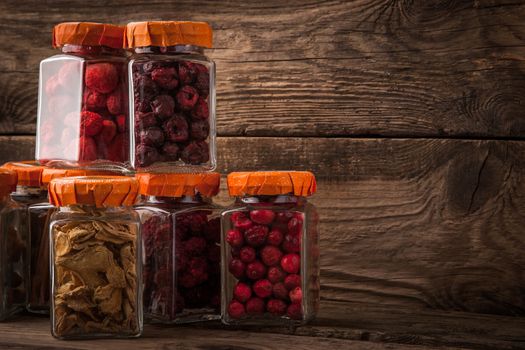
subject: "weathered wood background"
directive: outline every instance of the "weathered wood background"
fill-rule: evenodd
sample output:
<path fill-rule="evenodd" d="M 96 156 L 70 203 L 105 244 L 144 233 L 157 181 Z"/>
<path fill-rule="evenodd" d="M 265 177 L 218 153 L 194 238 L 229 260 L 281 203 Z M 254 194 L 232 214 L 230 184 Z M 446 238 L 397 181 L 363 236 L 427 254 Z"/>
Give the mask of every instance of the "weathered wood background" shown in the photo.
<path fill-rule="evenodd" d="M 319 207 L 322 221 L 322 296 L 324 301 L 392 308 L 410 314 L 454 312 L 469 312 L 476 321 L 482 312 L 522 323 L 525 312 L 525 76 L 525 0 L 384 0 L 324 1 L 302 0 L 196 1 L 144 0 L 38 1 L 1 0 L 0 5 L 0 162 L 33 157 L 39 60 L 53 54 L 50 35 L 53 24 L 63 21 L 107 21 L 117 23 L 148 19 L 181 19 L 210 21 L 214 29 L 215 49 L 209 52 L 218 66 L 217 98 L 219 170 L 224 173 L 236 170 L 273 169 L 311 169 L 319 178 L 319 192 L 312 200 Z M 430 336 L 423 331 L 414 339 L 409 326 L 395 335 L 379 340 L 406 343 L 481 347 L 514 348 L 525 347 L 525 328 L 516 327 L 498 338 L 511 343 L 469 342 L 426 342 Z M 383 320 L 378 314 L 364 316 L 363 324 Z M 326 337 L 345 338 L 342 333 L 332 332 Z M 382 329 L 395 326 L 387 321 Z M 338 321 L 327 322 L 332 328 Z M 451 323 L 450 332 L 458 328 Z"/>

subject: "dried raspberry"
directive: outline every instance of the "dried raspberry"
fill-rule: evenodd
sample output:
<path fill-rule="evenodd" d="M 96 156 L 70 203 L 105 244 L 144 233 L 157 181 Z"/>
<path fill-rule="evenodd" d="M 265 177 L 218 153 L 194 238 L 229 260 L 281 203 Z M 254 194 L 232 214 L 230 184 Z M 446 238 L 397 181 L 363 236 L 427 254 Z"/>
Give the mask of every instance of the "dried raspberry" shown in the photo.
<path fill-rule="evenodd" d="M 245 284 L 246 283 L 239 282 L 235 287 L 233 292 L 234 298 L 243 303 L 247 301 L 251 297 L 252 293 L 252 291 L 249 285 Z"/>
<path fill-rule="evenodd" d="M 102 130 L 100 134 L 102 140 L 107 146 L 112 141 L 115 136 L 117 132 L 117 127 L 115 123 L 113 121 L 109 120 L 103 120 L 103 125 Z"/>
<path fill-rule="evenodd" d="M 301 287 L 295 287 L 294 289 L 289 292 L 289 297 L 292 303 L 301 303 L 302 301 L 302 291 Z"/>
<path fill-rule="evenodd" d="M 145 145 L 150 146 L 159 146 L 163 144 L 164 142 L 164 134 L 162 130 L 158 127 L 152 127 L 141 131 L 139 135 L 139 142 Z"/>
<path fill-rule="evenodd" d="M 204 140 L 208 137 L 209 133 L 209 123 L 206 121 L 195 121 L 191 123 L 191 135 L 192 139 L 197 140 Z"/>
<path fill-rule="evenodd" d="M 231 301 L 228 307 L 228 313 L 232 318 L 237 319 L 242 318 L 246 313 L 245 308 L 243 304 L 239 302 L 234 300 L 235 301 Z"/>
<path fill-rule="evenodd" d="M 297 303 L 296 303 L 289 305 L 287 309 L 286 315 L 292 319 L 296 320 L 300 320 L 303 318 L 302 305 Z"/>
<path fill-rule="evenodd" d="M 231 256 L 236 258 L 240 258 L 240 248 L 238 247 L 232 247 L 230 251 L 231 252 Z"/>
<path fill-rule="evenodd" d="M 254 261 L 256 257 L 256 253 L 254 248 L 247 246 L 240 249 L 240 258 L 243 262 L 248 263 L 252 262 Z"/>
<path fill-rule="evenodd" d="M 128 153 L 129 149 L 128 150 L 129 145 L 127 137 L 125 134 L 117 134 L 114 138 L 112 143 L 108 146 L 107 153 L 107 159 L 111 161 L 118 162 L 123 162 L 129 159 Z"/>
<path fill-rule="evenodd" d="M 158 68 L 151 71 L 151 77 L 154 82 L 159 86 L 164 89 L 171 90 L 175 89 L 178 85 L 178 77 L 177 72 L 175 68 L 169 67 L 164 68 Z"/>
<path fill-rule="evenodd" d="M 143 73 L 150 73 L 155 69 L 160 68 L 167 67 L 167 62 L 157 61 L 149 61 L 144 63 L 140 66 L 134 66 L 134 71 L 139 72 L 140 72 L 140 70 L 136 68 L 141 68 Z"/>
<path fill-rule="evenodd" d="M 284 315 L 286 311 L 287 307 L 286 303 L 284 301 L 277 299 L 270 299 L 267 303 L 266 308 L 268 312 L 274 315 Z"/>
<path fill-rule="evenodd" d="M 264 277 L 266 273 L 266 268 L 261 262 L 257 260 L 253 262 L 248 264 L 246 268 L 246 273 L 247 277 L 253 280 L 258 280 Z"/>
<path fill-rule="evenodd" d="M 269 233 L 267 239 L 267 243 L 271 245 L 278 246 L 282 243 L 283 239 L 283 235 L 281 231 L 279 229 L 273 228 Z"/>
<path fill-rule="evenodd" d="M 285 286 L 282 282 L 281 282 L 274 284 L 272 288 L 272 292 L 275 298 L 277 298 L 283 300 L 287 300 L 289 295 L 289 292 Z"/>
<path fill-rule="evenodd" d="M 113 115 L 117 115 L 121 113 L 122 113 L 123 108 L 122 107 L 122 90 L 118 89 L 108 96 L 106 105 L 109 112 Z"/>
<path fill-rule="evenodd" d="M 244 230 L 251 228 L 253 226 L 253 222 L 248 218 L 244 212 L 233 212 L 230 219 L 234 226 L 239 229 Z"/>
<path fill-rule="evenodd" d="M 289 220 L 293 217 L 293 212 L 289 211 L 281 211 L 276 213 L 276 217 L 275 220 L 280 223 L 287 224 Z"/>
<path fill-rule="evenodd" d="M 272 294 L 272 286 L 271 282 L 266 279 L 262 279 L 254 283 L 253 288 L 254 292 L 258 297 L 262 298 L 266 298 L 271 296 Z"/>
<path fill-rule="evenodd" d="M 303 225 L 303 221 L 302 218 L 298 217 L 293 217 L 288 223 L 288 228 L 289 234 L 296 235 L 300 235 L 302 232 Z"/>
<path fill-rule="evenodd" d="M 283 249 L 287 252 L 292 253 L 296 253 L 300 252 L 301 248 L 301 236 L 299 236 L 287 234 L 284 238 L 284 241 L 282 245 Z"/>
<path fill-rule="evenodd" d="M 79 140 L 79 161 L 93 161 L 97 159 L 97 146 L 93 138 L 85 136 L 81 136 Z"/>
<path fill-rule="evenodd" d="M 181 158 L 185 163 L 197 165 L 195 164 L 202 164 L 208 162 L 209 158 L 209 147 L 207 143 L 203 141 L 198 141 L 196 142 L 191 142 L 185 147 L 181 153 Z"/>
<path fill-rule="evenodd" d="M 282 282 L 286 276 L 285 272 L 279 267 L 277 266 L 273 266 L 268 269 L 267 277 L 270 282 L 275 283 Z"/>
<path fill-rule="evenodd" d="M 205 98 L 209 95 L 209 89 L 210 79 L 209 74 L 207 70 L 204 66 L 200 66 L 204 67 L 204 71 L 200 71 L 200 69 L 194 85 L 194 86 L 202 97 Z"/>
<path fill-rule="evenodd" d="M 229 270 L 232 275 L 238 279 L 240 279 L 244 277 L 245 273 L 245 264 L 239 259 L 235 258 L 229 261 Z"/>
<path fill-rule="evenodd" d="M 105 107 L 106 105 L 106 96 L 96 91 L 91 91 L 87 90 L 84 94 L 83 99 L 83 106 L 89 110 L 99 110 Z"/>
<path fill-rule="evenodd" d="M 100 133 L 102 129 L 103 125 L 103 120 L 101 116 L 97 113 L 88 111 L 82 111 L 81 114 L 81 134 L 88 136 L 94 136 Z"/>
<path fill-rule="evenodd" d="M 195 104 L 195 106 L 191 113 L 192 118 L 198 120 L 205 120 L 209 118 L 209 106 L 207 101 L 202 98 L 199 98 Z"/>
<path fill-rule="evenodd" d="M 154 113 L 150 112 L 149 112 L 144 113 L 140 112 L 135 114 L 135 125 L 136 129 L 144 129 L 150 127 L 157 126 L 157 119 Z"/>
<path fill-rule="evenodd" d="M 174 161 L 178 160 L 179 156 L 179 148 L 177 144 L 175 143 L 165 143 L 162 148 L 162 153 L 166 158 L 167 161 Z"/>
<path fill-rule="evenodd" d="M 110 63 L 97 63 L 95 64 L 90 64 L 86 67 L 85 74 L 85 83 L 90 89 L 106 94 L 111 92 L 117 87 L 119 80 L 118 72 L 116 67 Z"/>
<path fill-rule="evenodd" d="M 185 251 L 188 255 L 192 256 L 196 256 L 201 255 L 203 254 L 206 248 L 206 241 L 204 238 L 200 237 L 193 237 L 191 238 L 185 242 Z"/>
<path fill-rule="evenodd" d="M 295 274 L 291 274 L 285 277 L 284 284 L 288 290 L 291 290 L 297 287 L 301 286 L 301 278 L 299 275 Z"/>
<path fill-rule="evenodd" d="M 256 297 L 254 297 L 249 299 L 246 303 L 246 310 L 248 314 L 252 315 L 263 314 L 265 309 L 265 304 L 263 299 Z"/>
<path fill-rule="evenodd" d="M 124 115 L 120 115 L 116 117 L 116 121 L 119 133 L 123 133 L 127 131 L 127 123 L 126 116 Z"/>
<path fill-rule="evenodd" d="M 159 155 L 157 151 L 154 147 L 146 146 L 148 145 L 139 144 L 136 148 L 135 152 L 136 154 L 136 161 L 139 167 L 146 167 L 154 163 L 158 160 L 159 156 Z"/>
<path fill-rule="evenodd" d="M 261 261 L 268 266 L 273 266 L 278 265 L 281 259 L 283 254 L 280 249 L 274 246 L 268 245 L 270 246 L 265 246 L 261 251 Z"/>
<path fill-rule="evenodd" d="M 275 217 L 275 213 L 271 210 L 265 209 L 260 209 L 256 210 L 252 210 L 250 213 L 250 219 L 256 223 L 263 225 L 268 225 L 272 223 Z"/>
<path fill-rule="evenodd" d="M 241 247 L 244 243 L 244 239 L 243 235 L 239 230 L 235 229 L 231 230 L 229 230 L 226 235 L 226 241 L 233 247 Z"/>
<path fill-rule="evenodd" d="M 155 98 L 151 103 L 151 107 L 154 113 L 162 120 L 166 119 L 170 117 L 174 114 L 175 108 L 175 102 L 173 98 L 168 95 L 160 95 Z"/>
<path fill-rule="evenodd" d="M 300 256 L 297 254 L 286 254 L 281 260 L 281 266 L 283 270 L 289 273 L 294 274 L 298 273 L 300 268 Z"/>
<path fill-rule="evenodd" d="M 179 91 L 176 96 L 177 96 L 177 100 L 178 104 L 182 110 L 187 111 L 189 111 L 193 109 L 196 104 L 199 97 L 197 90 L 196 90 L 192 87 L 188 85 L 187 85 L 180 89 Z"/>
<path fill-rule="evenodd" d="M 191 62 L 181 62 L 179 65 L 178 69 L 178 73 L 181 84 L 188 85 L 193 83 L 196 77 L 198 72 L 195 64 Z"/>
<path fill-rule="evenodd" d="M 266 241 L 266 238 L 268 234 L 268 227 L 260 225 L 256 225 L 246 230 L 244 234 L 244 237 L 247 244 L 254 247 L 258 247 L 264 245 Z"/>
<path fill-rule="evenodd" d="M 166 134 L 168 140 L 172 142 L 183 142 L 187 140 L 189 132 L 188 128 L 188 124 L 186 120 L 183 116 L 177 115 L 167 120 L 163 125 L 163 128 Z"/>
<path fill-rule="evenodd" d="M 60 68 L 58 72 L 58 80 L 59 84 L 66 88 L 76 84 L 75 83 L 79 81 L 81 69 L 81 65 L 80 61 L 70 61 L 63 64 Z"/>

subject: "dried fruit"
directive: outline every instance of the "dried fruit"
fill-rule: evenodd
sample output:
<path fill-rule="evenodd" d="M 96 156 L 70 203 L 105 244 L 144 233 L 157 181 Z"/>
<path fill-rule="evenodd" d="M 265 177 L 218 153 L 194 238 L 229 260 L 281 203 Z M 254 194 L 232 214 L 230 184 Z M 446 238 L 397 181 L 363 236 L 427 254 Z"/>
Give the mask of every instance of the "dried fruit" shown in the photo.
<path fill-rule="evenodd" d="M 256 225 L 246 230 L 244 235 L 246 243 L 253 247 L 258 247 L 264 245 L 266 241 L 266 239 L 268 232 L 268 227 L 260 225 Z"/>
<path fill-rule="evenodd" d="M 287 276 L 286 275 L 284 282 L 284 284 L 288 290 L 291 290 L 297 287 L 301 286 L 301 278 L 299 275 L 295 274 L 291 274 Z"/>
<path fill-rule="evenodd" d="M 177 96 L 177 101 L 178 105 L 181 109 L 185 111 L 189 111 L 193 109 L 196 104 L 199 97 L 199 95 L 196 89 L 188 85 L 187 85 L 180 89 L 179 91 L 176 96 Z"/>
<path fill-rule="evenodd" d="M 274 246 L 268 245 L 270 246 L 265 246 L 261 251 L 261 261 L 268 266 L 273 266 L 278 265 L 281 259 L 283 254 L 280 249 Z"/>
<path fill-rule="evenodd" d="M 96 111 L 102 109 L 106 106 L 106 96 L 103 94 L 96 91 L 91 91 L 87 90 L 84 94 L 84 99 L 83 103 L 84 107 L 85 108 L 89 110 Z"/>
<path fill-rule="evenodd" d="M 300 266 L 300 256 L 297 254 L 286 254 L 281 260 L 281 266 L 283 270 L 291 274 L 295 274 L 299 272 Z"/>
<path fill-rule="evenodd" d="M 303 222 L 302 218 L 296 216 L 291 219 L 290 220 L 288 223 L 288 230 L 290 234 L 295 235 L 300 235 L 302 231 L 303 223 Z"/>
<path fill-rule="evenodd" d="M 183 142 L 187 140 L 189 135 L 188 124 L 186 120 L 183 116 L 177 115 L 167 120 L 163 125 L 163 128 L 165 133 L 168 140 L 172 142 Z"/>
<path fill-rule="evenodd" d="M 283 239 L 283 234 L 279 229 L 275 228 L 268 233 L 267 242 L 267 243 L 271 245 L 278 246 L 282 243 Z"/>
<path fill-rule="evenodd" d="M 256 257 L 256 252 L 254 248 L 247 246 L 243 247 L 242 247 L 239 254 L 241 260 L 246 263 L 249 263 L 254 261 Z M 241 236 L 242 238 L 242 233 Z"/>
<path fill-rule="evenodd" d="M 165 143 L 162 148 L 162 153 L 166 158 L 166 160 L 170 161 L 174 161 L 178 160 L 179 156 L 179 152 L 180 150 L 176 143 Z"/>
<path fill-rule="evenodd" d="M 123 112 L 122 99 L 122 93 L 120 89 L 118 89 L 107 97 L 107 108 L 109 112 L 113 115 L 118 115 Z"/>
<path fill-rule="evenodd" d="M 175 102 L 173 98 L 169 95 L 160 95 L 153 100 L 151 104 L 152 109 L 156 116 L 163 120 L 169 118 L 174 114 L 175 108 Z"/>
<path fill-rule="evenodd" d="M 244 278 L 245 274 L 245 265 L 240 259 L 234 258 L 230 260 L 228 268 L 231 274 L 238 279 Z"/>
<path fill-rule="evenodd" d="M 109 63 L 98 63 L 87 65 L 85 73 L 85 82 L 86 86 L 95 91 L 105 94 L 112 92 L 118 85 L 119 79 L 117 68 L 113 64 Z"/>
<path fill-rule="evenodd" d="M 98 135 L 101 131 L 103 126 L 103 120 L 101 116 L 97 113 L 88 111 L 83 111 L 81 114 L 81 134 L 88 136 L 94 136 Z"/>
<path fill-rule="evenodd" d="M 117 127 L 116 125 L 113 121 L 109 120 L 103 120 L 103 124 L 101 133 L 100 133 L 102 141 L 106 145 L 110 144 L 117 132 Z"/>
<path fill-rule="evenodd" d="M 261 280 L 256 281 L 253 286 L 253 290 L 256 295 L 261 298 L 266 298 L 271 296 L 272 294 L 272 286 L 271 282 L 265 279 L 261 279 Z"/>
<path fill-rule="evenodd" d="M 142 144 L 139 144 L 136 148 L 136 161 L 139 167 L 146 167 L 156 162 L 159 157 L 159 155 L 157 149 L 153 147 Z"/>
<path fill-rule="evenodd" d="M 302 301 L 302 291 L 301 287 L 295 287 L 294 289 L 289 292 L 289 297 L 292 303 L 301 303 Z"/>
<path fill-rule="evenodd" d="M 209 117 L 209 109 L 208 102 L 202 98 L 199 98 L 194 105 L 194 107 L 191 113 L 192 118 L 196 120 L 207 120 Z"/>
<path fill-rule="evenodd" d="M 226 235 L 226 241 L 233 247 L 241 247 L 244 243 L 244 239 L 243 235 L 239 230 L 233 229 L 234 230 L 229 230 Z"/>
<path fill-rule="evenodd" d="M 287 306 L 285 302 L 281 300 L 277 299 L 270 299 L 267 303 L 266 308 L 268 312 L 274 315 L 280 316 L 285 314 L 286 312 Z"/>
<path fill-rule="evenodd" d="M 261 262 L 256 260 L 255 262 L 249 263 L 246 267 L 246 276 L 251 279 L 254 280 L 258 280 L 264 277 L 266 273 L 266 268 Z"/>
<path fill-rule="evenodd" d="M 267 277 L 270 282 L 275 283 L 282 282 L 287 274 L 279 267 L 277 266 L 273 266 L 268 269 Z"/>
<path fill-rule="evenodd" d="M 251 315 L 254 315 L 263 314 L 265 310 L 265 304 L 263 299 L 257 297 L 253 297 L 246 302 L 246 312 Z"/>
<path fill-rule="evenodd" d="M 298 303 L 292 303 L 292 304 L 288 306 L 287 310 L 286 315 L 292 319 L 296 320 L 300 320 L 303 318 L 302 305 Z"/>
<path fill-rule="evenodd" d="M 284 241 L 282 244 L 283 249 L 287 252 L 292 253 L 296 253 L 300 252 L 301 246 L 301 236 L 299 235 L 292 235 L 288 234 L 284 236 Z"/>
<path fill-rule="evenodd" d="M 283 300 L 287 300 L 289 296 L 289 292 L 288 290 L 282 282 L 280 282 L 273 285 L 272 292 L 275 298 Z"/>
<path fill-rule="evenodd" d="M 209 133 L 209 123 L 206 121 L 195 121 L 191 123 L 191 134 L 190 132 L 191 137 L 195 140 L 204 140 L 208 137 Z"/>
<path fill-rule="evenodd" d="M 145 145 L 150 146 L 159 146 L 163 144 L 164 142 L 164 134 L 162 130 L 160 128 L 156 127 L 150 127 L 150 128 L 142 130 L 139 135 L 139 142 Z"/>
<path fill-rule="evenodd" d="M 85 136 L 81 136 L 78 142 L 79 142 L 79 160 L 84 162 L 89 161 L 93 161 L 97 159 L 97 146 L 93 138 Z M 71 142 L 76 143 L 75 139 Z M 69 146 L 72 147 L 76 147 L 74 146 Z"/>
<path fill-rule="evenodd" d="M 246 230 L 253 226 L 253 222 L 248 218 L 247 218 L 245 213 L 243 212 L 233 212 L 231 216 L 231 221 L 235 227 L 240 229 L 242 230 Z"/>
<path fill-rule="evenodd" d="M 179 78 L 181 83 L 185 85 L 189 85 L 193 83 L 198 73 L 195 64 L 190 62 L 183 62 L 179 64 L 178 71 Z"/>
<path fill-rule="evenodd" d="M 243 303 L 247 301 L 251 297 L 252 293 L 252 291 L 249 285 L 245 284 L 246 283 L 239 282 L 235 287 L 233 293 L 234 293 L 234 297 L 239 301 Z"/>
<path fill-rule="evenodd" d="M 175 68 L 169 67 L 160 67 L 151 71 L 151 77 L 154 82 L 159 86 L 164 89 L 169 90 L 174 90 L 178 85 L 178 76 L 177 72 Z"/>
<path fill-rule="evenodd" d="M 275 213 L 271 210 L 265 209 L 260 209 L 256 210 L 252 210 L 250 213 L 250 219 L 256 223 L 263 225 L 268 225 L 272 223 L 275 217 Z"/>
<path fill-rule="evenodd" d="M 181 153 L 181 159 L 186 163 L 196 165 L 208 162 L 209 158 L 209 147 L 207 143 L 203 141 L 198 142 L 191 142 L 185 147 Z"/>
<path fill-rule="evenodd" d="M 231 301 L 228 307 L 228 313 L 232 318 L 236 319 L 241 318 L 247 313 L 243 304 L 237 301 Z"/>

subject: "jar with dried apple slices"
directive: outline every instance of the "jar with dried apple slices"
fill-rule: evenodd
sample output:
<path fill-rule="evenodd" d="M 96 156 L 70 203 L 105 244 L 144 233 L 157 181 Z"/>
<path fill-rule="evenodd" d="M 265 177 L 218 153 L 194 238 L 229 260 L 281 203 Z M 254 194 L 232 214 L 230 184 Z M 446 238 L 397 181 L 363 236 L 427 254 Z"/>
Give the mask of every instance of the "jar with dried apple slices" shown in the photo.
<path fill-rule="evenodd" d="M 127 24 L 126 45 L 132 52 L 128 68 L 132 93 L 132 131 L 131 160 L 134 170 L 162 173 L 212 171 L 216 165 L 215 135 L 215 63 L 204 54 L 204 49 L 212 47 L 212 30 L 207 23 L 193 22 L 156 21 L 158 22 L 136 22 Z"/>
<path fill-rule="evenodd" d="M 128 88 L 126 52 L 123 48 L 124 34 L 124 27 L 98 23 L 82 22 L 69 22 L 56 25 L 53 31 L 53 46 L 61 50 L 60 54 L 44 59 L 40 64 L 40 72 L 36 158 L 41 163 L 53 167 L 64 167 L 106 169 L 123 171 L 129 168 Z"/>
<path fill-rule="evenodd" d="M 141 218 L 142 226 L 144 254 L 144 300 L 145 316 L 148 321 L 159 323 L 184 323 L 220 319 L 220 215 L 222 208 L 214 204 L 212 198 L 219 192 L 220 175 L 216 173 L 197 173 L 195 174 L 139 174 L 141 202 L 135 207 Z"/>
<path fill-rule="evenodd" d="M 221 221 L 222 229 L 222 321 L 227 324 L 298 324 L 307 322 L 315 317 L 319 302 L 319 269 L 318 216 L 315 208 L 306 198 L 315 193 L 316 187 L 315 177 L 311 172 L 288 171 L 275 171 L 273 172 L 241 172 L 228 174 L 228 188 L 230 195 L 236 198 L 233 207 L 223 212 Z"/>
<path fill-rule="evenodd" d="M 138 193 L 138 183 L 134 178 L 118 176 L 89 176 L 52 179 L 49 185 L 50 202 L 58 209 L 51 217 L 50 227 L 51 247 L 50 251 L 51 275 L 51 320 L 53 336 L 62 339 L 110 338 L 127 338 L 140 336 L 142 332 L 142 282 L 140 228 L 139 217 L 132 209 Z"/>

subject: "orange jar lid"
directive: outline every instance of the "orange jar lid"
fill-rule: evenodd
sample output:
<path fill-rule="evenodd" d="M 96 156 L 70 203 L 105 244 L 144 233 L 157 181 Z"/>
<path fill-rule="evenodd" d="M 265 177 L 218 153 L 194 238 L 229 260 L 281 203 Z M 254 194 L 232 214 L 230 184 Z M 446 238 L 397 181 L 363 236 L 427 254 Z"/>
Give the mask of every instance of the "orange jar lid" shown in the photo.
<path fill-rule="evenodd" d="M 11 162 L 5 163 L 2 167 L 9 169 L 17 173 L 18 181 L 18 186 L 35 187 L 43 187 L 42 178 L 42 173 L 45 167 L 40 165 L 35 161 L 21 161 L 19 162 Z"/>
<path fill-rule="evenodd" d="M 210 173 L 206 173 L 188 174 L 184 173 L 164 174 L 137 174 L 136 176 L 140 184 L 140 188 L 139 192 L 141 195 L 167 197 L 173 197 L 192 196 L 198 193 L 205 197 L 213 197 L 219 192 L 220 180 L 220 174 L 214 172 Z"/>
<path fill-rule="evenodd" d="M 85 177 L 77 177 L 57 178 L 50 181 L 49 188 L 49 195 L 50 203 L 58 207 L 78 204 L 85 205 L 92 205 L 98 207 L 108 207 L 131 206 L 134 204 L 138 193 L 138 181 L 132 177 L 118 176 L 87 176 Z"/>
<path fill-rule="evenodd" d="M 0 167 L 0 198 L 3 198 L 16 190 L 17 182 L 17 173 L 14 171 L 6 168 Z"/>
<path fill-rule="evenodd" d="M 57 48 L 66 44 L 92 46 L 105 46 L 118 49 L 123 47 L 125 27 L 116 25 L 88 22 L 66 22 L 55 25 L 53 32 L 53 47 Z"/>
<path fill-rule="evenodd" d="M 148 21 L 146 22 L 132 22 L 127 24 L 126 29 L 126 40 L 125 47 L 130 48 L 152 46 L 164 47 L 178 45 L 193 45 L 208 48 L 212 48 L 212 30 L 209 24 L 205 22 L 175 21 Z"/>
<path fill-rule="evenodd" d="M 70 177 L 91 176 L 110 176 L 116 174 L 108 171 L 82 170 L 84 169 L 69 169 L 49 168 L 45 168 L 42 173 L 42 183 L 47 186 L 53 179 L 58 178 Z"/>
<path fill-rule="evenodd" d="M 230 196 L 257 195 L 274 195 L 287 194 L 291 193 L 297 196 L 310 196 L 316 192 L 316 181 L 313 173 L 305 171 L 264 171 L 260 172 L 238 172 L 230 173 L 227 178 L 228 187 Z"/>

